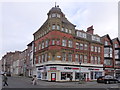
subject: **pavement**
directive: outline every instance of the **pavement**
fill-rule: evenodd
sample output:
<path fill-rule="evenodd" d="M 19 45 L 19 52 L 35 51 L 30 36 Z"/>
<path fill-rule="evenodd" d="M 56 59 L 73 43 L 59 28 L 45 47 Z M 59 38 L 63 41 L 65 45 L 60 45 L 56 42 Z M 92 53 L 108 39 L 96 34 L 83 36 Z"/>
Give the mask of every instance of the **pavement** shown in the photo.
<path fill-rule="evenodd" d="M 80 82 L 51 82 L 38 80 L 37 83 L 37 85 L 32 85 L 32 83 L 31 78 L 21 77 L 9 77 L 8 80 L 9 86 L 2 87 L 5 88 L 92 88 L 90 89 L 94 88 L 98 89 L 96 88 L 104 88 L 106 90 L 110 88 L 112 89 L 113 88 L 119 88 L 119 90 L 120 90 L 120 83 L 116 84 L 108 84 L 98 83 L 94 81 L 95 82 L 88 82 L 81 84 L 78 83 Z"/>

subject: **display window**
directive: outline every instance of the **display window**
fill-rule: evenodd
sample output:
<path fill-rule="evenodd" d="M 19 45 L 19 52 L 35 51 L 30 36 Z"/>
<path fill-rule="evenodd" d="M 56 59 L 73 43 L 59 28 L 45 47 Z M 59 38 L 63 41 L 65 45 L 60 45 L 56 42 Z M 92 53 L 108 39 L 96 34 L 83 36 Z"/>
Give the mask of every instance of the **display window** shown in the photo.
<path fill-rule="evenodd" d="M 69 79 L 72 74 L 72 72 L 61 72 L 61 80 L 65 80 Z"/>

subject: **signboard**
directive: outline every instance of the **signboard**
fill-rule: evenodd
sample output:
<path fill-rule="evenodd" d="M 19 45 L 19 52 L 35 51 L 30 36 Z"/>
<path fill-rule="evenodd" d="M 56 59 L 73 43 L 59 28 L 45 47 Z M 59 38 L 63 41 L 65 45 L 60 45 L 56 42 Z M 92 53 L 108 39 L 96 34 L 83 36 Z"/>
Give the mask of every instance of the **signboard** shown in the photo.
<path fill-rule="evenodd" d="M 64 69 L 71 70 L 71 69 L 74 70 L 79 70 L 79 68 L 75 68 L 69 67 L 64 67 Z"/>
<path fill-rule="evenodd" d="M 50 67 L 50 70 L 57 70 L 57 68 L 55 67 Z"/>

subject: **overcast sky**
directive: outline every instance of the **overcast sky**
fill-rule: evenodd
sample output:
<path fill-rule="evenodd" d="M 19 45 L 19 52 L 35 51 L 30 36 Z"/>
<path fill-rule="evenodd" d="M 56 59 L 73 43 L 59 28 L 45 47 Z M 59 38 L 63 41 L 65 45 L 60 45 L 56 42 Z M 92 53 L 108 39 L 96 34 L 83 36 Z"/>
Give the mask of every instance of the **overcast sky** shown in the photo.
<path fill-rule="evenodd" d="M 0 21 L 0 22 L 2 26 L 0 36 L 0 45 L 2 45 L 1 49 L 0 50 L 0 60 L 2 56 L 8 52 L 17 50 L 22 51 L 27 48 L 27 44 L 29 44 L 33 39 L 33 33 L 38 30 L 40 26 L 44 23 L 47 18 L 47 14 L 50 9 L 55 6 L 55 0 L 53 1 L 51 2 L 46 1 L 48 2 L 4 2 L 0 3 L 0 7 L 1 11 L 0 17 L 2 17 Z M 116 38 L 118 35 L 118 3 L 117 1 L 107 2 L 75 2 L 75 0 L 71 0 L 70 2 L 61 2 L 56 0 L 58 2 L 57 3 L 69 21 L 76 25 L 76 29 L 85 30 L 90 26 L 93 25 L 94 29 L 94 33 L 99 35 L 102 36 L 108 34 L 110 35 L 111 39 Z"/>

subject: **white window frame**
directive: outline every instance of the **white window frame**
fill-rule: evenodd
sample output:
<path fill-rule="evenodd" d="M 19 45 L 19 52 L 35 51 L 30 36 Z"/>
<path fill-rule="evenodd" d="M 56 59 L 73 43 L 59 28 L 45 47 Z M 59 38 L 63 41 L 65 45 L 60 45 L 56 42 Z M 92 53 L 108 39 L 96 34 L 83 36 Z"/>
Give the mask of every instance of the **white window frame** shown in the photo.
<path fill-rule="evenodd" d="M 55 45 L 55 40 L 53 38 L 52 43 L 52 45 Z"/>
<path fill-rule="evenodd" d="M 52 17 L 56 17 L 56 13 L 54 13 L 53 12 Z"/>
<path fill-rule="evenodd" d="M 52 30 L 55 30 L 56 26 L 54 23 L 52 26 Z"/>
<path fill-rule="evenodd" d="M 63 39 L 62 42 L 62 46 L 67 46 L 67 40 Z"/>
<path fill-rule="evenodd" d="M 72 47 L 73 45 L 71 44 L 73 44 L 72 40 L 68 40 L 68 47 Z"/>
<path fill-rule="evenodd" d="M 60 25 L 57 25 L 57 30 L 60 30 Z"/>
<path fill-rule="evenodd" d="M 79 43 L 76 42 L 76 49 L 79 49 Z"/>
<path fill-rule="evenodd" d="M 62 54 L 62 61 L 66 61 L 66 53 L 64 51 Z"/>
<path fill-rule="evenodd" d="M 79 62 L 79 54 L 76 54 L 75 57 L 75 62 Z"/>

